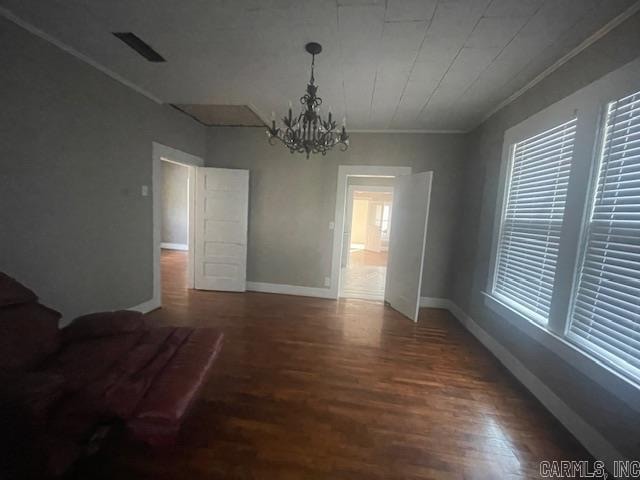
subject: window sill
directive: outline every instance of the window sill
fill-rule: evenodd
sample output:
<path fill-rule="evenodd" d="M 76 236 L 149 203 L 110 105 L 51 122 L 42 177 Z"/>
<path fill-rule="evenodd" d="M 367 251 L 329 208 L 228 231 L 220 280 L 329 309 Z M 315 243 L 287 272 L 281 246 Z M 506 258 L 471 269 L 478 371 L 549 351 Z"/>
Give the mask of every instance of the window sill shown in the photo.
<path fill-rule="evenodd" d="M 484 296 L 484 304 L 495 313 L 523 331 L 538 340 L 542 340 L 545 335 L 552 336 L 558 340 L 564 340 L 549 330 L 541 323 L 533 320 L 517 309 L 509 305 L 508 302 L 501 299 L 497 296 L 486 292 L 482 292 Z"/>
<path fill-rule="evenodd" d="M 625 402 L 635 410 L 640 412 L 640 384 L 618 372 L 602 361 L 589 353 L 580 349 L 573 343 L 549 330 L 545 326 L 530 319 L 495 296 L 486 292 L 482 292 L 484 296 L 484 303 L 486 307 L 513 325 L 528 336 L 550 350 L 579 371 Z"/>

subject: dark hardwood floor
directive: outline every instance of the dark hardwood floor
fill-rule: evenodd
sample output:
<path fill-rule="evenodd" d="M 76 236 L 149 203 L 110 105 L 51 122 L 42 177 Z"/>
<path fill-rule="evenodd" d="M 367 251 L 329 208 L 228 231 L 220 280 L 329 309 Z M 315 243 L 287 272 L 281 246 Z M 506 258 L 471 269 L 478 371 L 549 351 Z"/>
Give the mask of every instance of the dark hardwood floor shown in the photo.
<path fill-rule="evenodd" d="M 154 450 L 127 440 L 125 435 L 113 435 L 101 453 L 82 463 L 75 476 L 84 479 L 368 479 L 505 479 L 538 478 L 539 460 L 591 458 L 576 441 L 446 310 L 424 309 L 416 325 L 379 303 L 356 300 L 340 301 L 256 293 L 221 293 L 186 290 L 184 252 L 166 252 L 162 254 L 164 308 L 149 315 L 159 323 L 220 327 L 226 334 L 226 344 L 202 395 L 185 424 L 177 446 Z"/>

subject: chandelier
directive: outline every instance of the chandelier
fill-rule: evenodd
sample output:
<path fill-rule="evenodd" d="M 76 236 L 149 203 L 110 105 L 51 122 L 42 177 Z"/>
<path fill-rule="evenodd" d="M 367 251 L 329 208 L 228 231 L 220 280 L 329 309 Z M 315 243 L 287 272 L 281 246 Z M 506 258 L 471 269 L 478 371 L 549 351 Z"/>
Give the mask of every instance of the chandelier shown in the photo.
<path fill-rule="evenodd" d="M 329 109 L 327 119 L 323 119 L 320 113 L 320 107 L 323 101 L 317 94 L 318 86 L 315 85 L 314 70 L 315 56 L 321 52 L 322 48 L 320 44 L 313 42 L 306 44 L 305 49 L 312 56 L 310 81 L 307 86 L 305 94 L 299 99 L 303 109 L 297 117 L 292 117 L 292 106 L 290 101 L 287 116 L 282 119 L 285 128 L 276 128 L 275 113 L 272 113 L 272 122 L 266 133 L 272 146 L 279 140 L 292 152 L 305 153 L 307 158 L 313 153 L 320 153 L 324 155 L 336 145 L 340 146 L 341 151 L 346 151 L 349 144 L 349 137 L 346 131 L 346 119 L 343 118 L 341 130 L 336 128 L 337 124 L 333 119 L 331 110 Z"/>

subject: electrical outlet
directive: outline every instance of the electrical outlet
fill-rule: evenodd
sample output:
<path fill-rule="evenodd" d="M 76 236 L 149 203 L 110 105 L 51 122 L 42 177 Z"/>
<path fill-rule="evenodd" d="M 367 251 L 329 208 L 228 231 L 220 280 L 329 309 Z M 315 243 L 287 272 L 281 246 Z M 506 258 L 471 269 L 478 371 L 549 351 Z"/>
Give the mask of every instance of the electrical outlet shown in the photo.
<path fill-rule="evenodd" d="M 326 287 L 330 287 L 331 285 L 331 278 L 329 277 L 325 277 L 324 280 L 324 286 Z"/>

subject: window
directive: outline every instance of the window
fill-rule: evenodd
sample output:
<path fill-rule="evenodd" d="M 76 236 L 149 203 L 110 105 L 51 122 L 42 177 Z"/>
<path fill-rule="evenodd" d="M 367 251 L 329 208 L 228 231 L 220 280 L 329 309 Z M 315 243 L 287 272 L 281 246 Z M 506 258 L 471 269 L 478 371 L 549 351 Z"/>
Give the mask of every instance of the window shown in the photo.
<path fill-rule="evenodd" d="M 501 188 L 495 215 L 491 267 L 484 297 L 484 304 L 502 319 L 510 323 L 628 404 L 640 404 L 640 84 L 640 59 L 637 59 L 535 114 L 504 132 L 501 171 Z"/>
<path fill-rule="evenodd" d="M 513 145 L 503 213 L 498 241 L 493 289 L 492 293 L 524 313 L 530 319 L 546 324 L 548 319 L 554 283 L 558 252 L 575 137 L 576 118 Z"/>
<path fill-rule="evenodd" d="M 624 370 L 640 378 L 640 91 L 611 103 L 608 107 L 602 149 L 591 209 L 585 233 L 585 246 L 578 272 L 577 286 L 570 317 L 568 336 L 585 347 L 610 359 Z"/>
<path fill-rule="evenodd" d="M 384 241 L 389 239 L 390 220 L 391 208 L 391 203 L 376 204 L 375 223 L 376 226 L 380 227 L 381 237 Z"/>
<path fill-rule="evenodd" d="M 385 203 L 383 207 L 382 216 L 381 226 L 382 234 L 382 239 L 387 241 L 389 240 L 390 226 L 390 222 L 391 204 Z"/>

